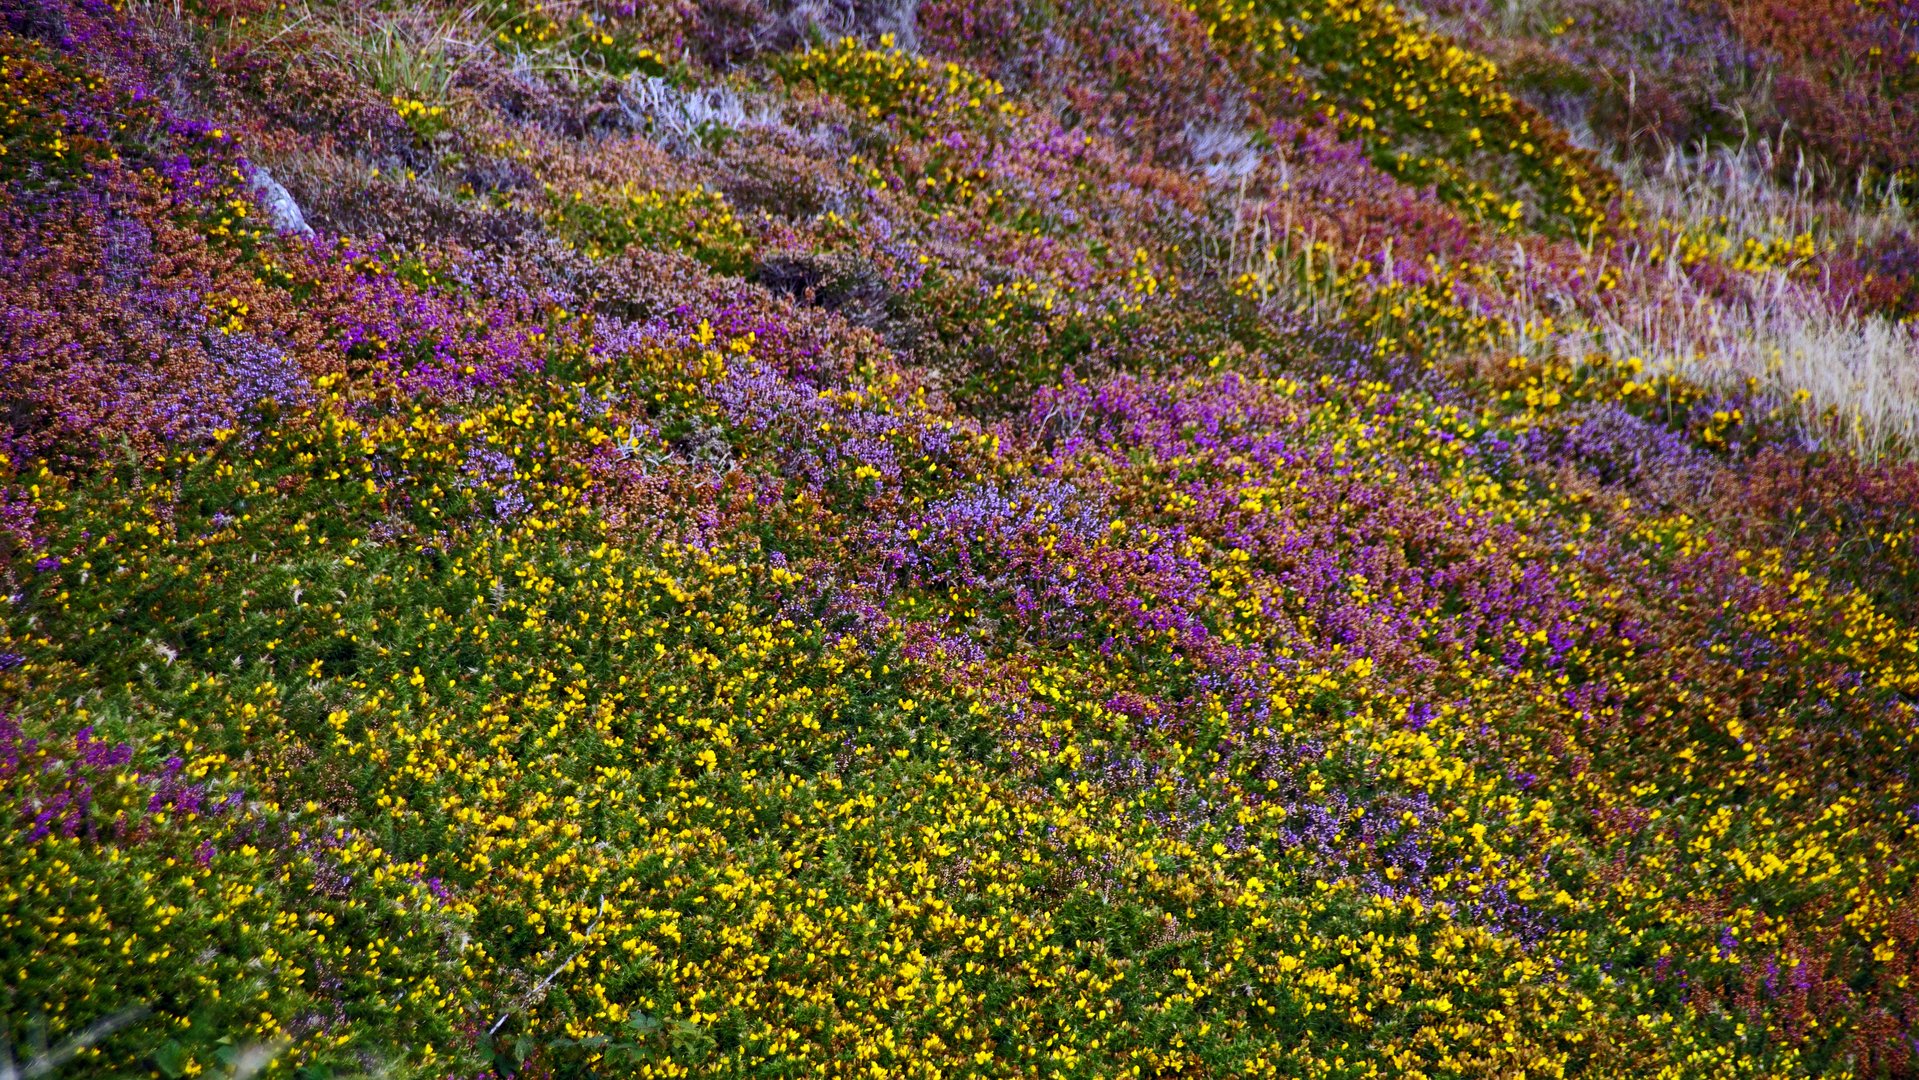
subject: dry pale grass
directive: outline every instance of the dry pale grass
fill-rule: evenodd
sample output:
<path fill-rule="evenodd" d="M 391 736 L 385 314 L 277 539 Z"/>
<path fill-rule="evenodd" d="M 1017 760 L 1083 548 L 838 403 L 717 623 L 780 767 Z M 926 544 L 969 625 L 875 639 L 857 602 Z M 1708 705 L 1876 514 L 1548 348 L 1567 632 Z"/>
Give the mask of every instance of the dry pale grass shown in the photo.
<path fill-rule="evenodd" d="M 1513 355 L 1637 359 L 1649 374 L 1670 374 L 1710 387 L 1752 391 L 1794 415 L 1810 435 L 1837 441 L 1864 458 L 1919 456 L 1919 325 L 1861 311 L 1807 259 L 1736 272 L 1707 285 L 1671 257 L 1654 258 L 1652 239 L 1639 243 L 1547 248 L 1517 243 L 1469 274 L 1498 324 L 1497 348 Z M 1801 241 L 1817 251 L 1846 251 L 1913 227 L 1913 208 L 1900 187 L 1860 188 L 1843 200 L 1814 193 L 1832 190 L 1804 173 L 1781 169 L 1768 144 L 1755 143 L 1743 148 L 1671 154 L 1646 166 L 1613 162 L 1634 196 L 1634 212 L 1649 237 L 1678 233 L 1712 238 L 1736 253 L 1746 242 Z M 1334 282 L 1364 259 L 1381 281 L 1395 278 L 1392 247 L 1350 251 L 1322 241 L 1285 203 L 1244 199 L 1243 189 L 1225 250 L 1227 274 L 1274 306 L 1324 315 L 1338 312 L 1343 302 Z M 1527 264 L 1545 257 L 1568 260 L 1592 280 L 1609 271 L 1621 282 L 1616 291 L 1568 290 L 1544 284 L 1562 276 Z"/>
<path fill-rule="evenodd" d="M 1621 267 L 1626 278 L 1643 284 L 1624 301 L 1595 307 L 1568 325 L 1557 347 L 1574 355 L 1595 351 L 1615 358 L 1638 357 L 1653 371 L 1667 371 L 1707 385 L 1754 385 L 1780 403 L 1791 403 L 1814 434 L 1838 437 L 1863 456 L 1919 453 L 1919 326 L 1858 311 L 1849 298 L 1803 267 L 1784 265 L 1738 275 L 1732 289 L 1702 287 L 1671 258 L 1653 267 L 1642 250 L 1635 265 Z M 1621 170 L 1632 186 L 1642 220 L 1671 222 L 1689 231 L 1760 242 L 1804 238 L 1817 250 L 1846 249 L 1912 227 L 1911 207 L 1897 185 L 1857 191 L 1845 202 L 1813 196 L 1817 186 L 1801 167 L 1786 184 L 1769 145 L 1758 143 L 1742 149 L 1687 155 L 1674 152 L 1652 167 Z"/>
<path fill-rule="evenodd" d="M 477 0 L 464 6 L 392 5 L 372 0 L 293 0 L 267 12 L 261 25 L 238 29 L 257 48 L 297 32 L 308 54 L 321 57 L 386 96 L 444 106 L 456 102 L 462 77 L 478 67 L 501 67 L 523 75 L 572 83 L 594 76 L 577 45 L 581 32 L 576 29 L 545 36 L 506 35 L 520 8 L 504 0 Z M 538 9 L 559 26 L 573 25 L 573 17 L 588 6 L 578 0 L 544 4 Z"/>

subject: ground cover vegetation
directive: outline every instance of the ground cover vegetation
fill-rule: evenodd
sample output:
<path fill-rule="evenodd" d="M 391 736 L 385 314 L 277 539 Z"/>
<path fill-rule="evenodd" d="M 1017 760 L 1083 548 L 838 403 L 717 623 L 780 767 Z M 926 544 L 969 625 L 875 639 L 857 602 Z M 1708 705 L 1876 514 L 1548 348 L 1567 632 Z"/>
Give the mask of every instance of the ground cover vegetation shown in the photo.
<path fill-rule="evenodd" d="M 1919 1070 L 1919 256 L 1911 215 L 1919 9 L 1889 0 L 1458 0 L 807 0 L 0 0 L 0 1074 L 351 1077 L 1914 1077 Z"/>

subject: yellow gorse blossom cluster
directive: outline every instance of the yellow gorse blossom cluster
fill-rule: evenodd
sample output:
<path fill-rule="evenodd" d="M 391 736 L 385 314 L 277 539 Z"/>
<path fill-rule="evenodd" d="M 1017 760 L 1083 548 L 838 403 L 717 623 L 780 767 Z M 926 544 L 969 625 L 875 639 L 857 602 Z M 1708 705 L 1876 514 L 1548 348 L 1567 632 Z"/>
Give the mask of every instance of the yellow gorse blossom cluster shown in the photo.
<path fill-rule="evenodd" d="M 872 120 L 897 114 L 912 123 L 946 122 L 974 116 L 1014 117 L 1020 113 L 998 82 L 950 62 L 943 64 L 900 50 L 890 36 L 883 36 L 876 49 L 846 37 L 827 48 L 802 52 L 784 60 L 782 70 L 789 78 L 809 81 L 839 97 Z"/>
<path fill-rule="evenodd" d="M 750 246 L 746 228 L 722 193 L 703 186 L 676 190 L 641 188 L 628 182 L 616 192 L 595 199 L 576 189 L 569 197 L 556 197 L 553 216 L 564 236 L 594 258 L 620 253 L 632 246 L 677 250 L 719 269 L 739 269 L 743 264 Z"/>
<path fill-rule="evenodd" d="M 1297 94 L 1328 122 L 1375 148 L 1374 161 L 1405 179 L 1438 183 L 1456 202 L 1498 221 L 1519 221 L 1529 209 L 1514 198 L 1520 187 L 1532 188 L 1531 217 L 1562 222 L 1571 233 L 1582 236 L 1604 228 L 1618 183 L 1507 90 L 1495 63 L 1428 29 L 1419 18 L 1384 0 L 1332 0 L 1296 5 L 1275 5 L 1264 0 L 1211 0 L 1186 6 L 1204 22 L 1212 39 L 1249 72 L 1271 80 L 1275 99 Z M 1462 172 L 1458 164 L 1488 153 L 1502 159 L 1507 166 L 1475 177 Z"/>

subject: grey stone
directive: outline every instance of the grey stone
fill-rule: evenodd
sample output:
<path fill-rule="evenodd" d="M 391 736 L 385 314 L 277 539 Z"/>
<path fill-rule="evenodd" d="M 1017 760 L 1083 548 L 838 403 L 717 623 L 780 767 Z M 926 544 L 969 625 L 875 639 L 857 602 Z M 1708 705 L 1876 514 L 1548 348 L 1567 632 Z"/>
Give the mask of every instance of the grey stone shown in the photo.
<path fill-rule="evenodd" d="M 306 222 L 299 206 L 290 193 L 264 167 L 250 166 L 248 179 L 251 187 L 276 232 L 283 234 L 313 235 L 313 230 Z"/>

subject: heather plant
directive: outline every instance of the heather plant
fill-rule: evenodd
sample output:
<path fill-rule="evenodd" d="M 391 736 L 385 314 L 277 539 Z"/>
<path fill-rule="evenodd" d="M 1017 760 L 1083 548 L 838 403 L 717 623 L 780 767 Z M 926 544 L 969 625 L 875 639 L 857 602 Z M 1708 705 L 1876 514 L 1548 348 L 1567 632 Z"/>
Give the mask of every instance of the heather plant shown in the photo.
<path fill-rule="evenodd" d="M 1726 76 L 1882 94 L 1859 123 L 1884 127 L 1908 108 L 1894 59 L 1846 70 L 1847 49 L 1905 32 L 1894 6 L 1825 4 L 1806 17 L 1854 36 L 1816 44 L 1765 37 L 1783 8 L 1650 9 L 1616 42 L 1568 5 L 1046 3 L 151 7 L 1 1 L 0 265 L 0 1072 L 176 1076 L 1907 1077 L 1919 1070 L 1919 477 L 1912 462 L 1908 222 L 1895 185 L 1793 181 L 1785 142 L 1657 157 L 1550 93 L 1601 95 L 1615 50 L 1655 49 L 1661 17 L 1725 44 Z"/>
<path fill-rule="evenodd" d="M 1780 177 L 1787 180 L 1802 156 L 1813 161 L 1815 178 L 1826 188 L 1907 176 L 1913 167 L 1909 144 L 1899 133 L 1908 126 L 1916 25 L 1909 7 L 1872 2 L 1706 4 L 1689 2 L 1638 4 L 1590 2 L 1515 5 L 1449 1 L 1426 6 L 1454 33 L 1471 37 L 1512 68 L 1516 89 L 1571 126 L 1586 127 L 1613 145 L 1656 152 L 1702 142 L 1725 147 L 1764 139 L 1788 147 Z"/>

